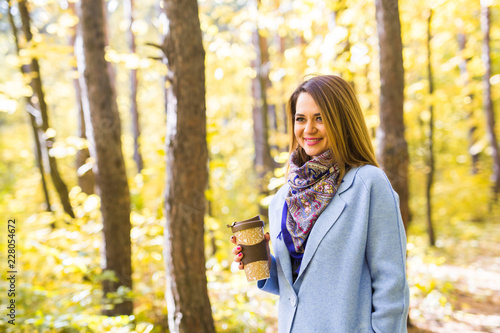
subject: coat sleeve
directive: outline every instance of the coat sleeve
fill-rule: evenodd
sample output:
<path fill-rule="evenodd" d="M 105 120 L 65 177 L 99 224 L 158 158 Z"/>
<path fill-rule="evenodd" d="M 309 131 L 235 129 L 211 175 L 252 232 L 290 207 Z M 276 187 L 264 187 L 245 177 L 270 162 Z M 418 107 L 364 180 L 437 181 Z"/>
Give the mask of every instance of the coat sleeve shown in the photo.
<path fill-rule="evenodd" d="M 269 278 L 265 280 L 259 280 L 257 283 L 258 288 L 264 291 L 269 292 L 273 294 L 279 295 L 279 286 L 277 273 L 277 269 L 276 260 L 274 256 L 272 256 L 272 262 L 270 272 L 270 278 Z"/>
<path fill-rule="evenodd" d="M 372 329 L 378 333 L 395 332 L 407 332 L 406 324 L 409 306 L 409 290 L 406 278 L 406 237 L 399 207 L 399 200 L 397 195 L 393 190 L 387 177 L 380 169 L 376 169 L 372 177 L 362 177 L 370 196 L 368 224 L 368 233 L 366 251 L 366 257 L 372 280 Z"/>

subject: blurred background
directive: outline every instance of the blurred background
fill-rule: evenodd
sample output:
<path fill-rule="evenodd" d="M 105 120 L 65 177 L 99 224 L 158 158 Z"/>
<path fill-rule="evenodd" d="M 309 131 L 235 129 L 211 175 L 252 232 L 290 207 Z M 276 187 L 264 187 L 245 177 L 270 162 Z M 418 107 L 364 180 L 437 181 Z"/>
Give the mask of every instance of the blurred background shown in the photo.
<path fill-rule="evenodd" d="M 81 119 L 81 90 L 74 44 L 79 20 L 74 1 L 58 0 L 0 1 L 0 162 L 1 292 L 0 328 L 1 332 L 168 332 L 164 248 L 166 168 L 166 94 L 168 70 L 162 45 L 168 26 L 163 0 L 108 0 L 103 2 L 107 60 L 121 123 L 121 142 L 131 203 L 132 289 L 122 288 L 107 296 L 108 304 L 126 299 L 134 301 L 133 315 L 103 315 L 102 283 L 111 273 L 102 269 L 103 237 L 100 198 L 94 191 L 92 169 L 95 159 L 90 157 Z M 411 332 L 500 332 L 500 184 L 500 162 L 498 143 L 498 106 L 500 102 L 500 4 L 496 1 L 435 0 L 399 1 L 404 73 L 404 133 L 408 154 L 408 276 L 411 293 Z M 205 243 L 206 273 L 213 320 L 217 332 L 277 332 L 277 297 L 258 291 L 232 263 L 229 223 L 259 214 L 264 217 L 273 193 L 283 184 L 289 150 L 285 106 L 291 92 L 309 73 L 339 74 L 354 86 L 377 150 L 380 142 L 376 138 L 380 123 L 380 89 L 379 46 L 374 0 L 258 0 L 198 0 L 199 16 L 205 53 L 206 120 L 209 172 L 205 218 Z M 8 219 L 16 219 L 16 326 L 9 325 L 7 266 Z M 32 36 L 26 35 L 22 6 L 28 10 Z M 31 81 L 41 77 L 44 104 Z M 37 58 L 40 72 L 22 70 Z M 204 164 L 208 161 L 192 156 L 192 163 Z M 46 104 L 45 117 L 38 107 Z"/>

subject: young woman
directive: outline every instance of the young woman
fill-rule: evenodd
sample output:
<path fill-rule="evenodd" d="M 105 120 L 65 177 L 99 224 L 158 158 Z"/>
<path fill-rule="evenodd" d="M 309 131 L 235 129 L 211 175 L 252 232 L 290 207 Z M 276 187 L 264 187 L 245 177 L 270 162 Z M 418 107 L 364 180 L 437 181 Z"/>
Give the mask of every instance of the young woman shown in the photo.
<path fill-rule="evenodd" d="M 272 242 L 274 253 L 270 262 L 271 278 L 257 282 L 259 288 L 280 296 L 278 317 L 280 333 L 290 332 L 391 333 L 405 332 L 409 303 L 409 292 L 405 274 L 406 258 L 406 238 L 399 208 L 399 200 L 385 174 L 378 166 L 363 115 L 353 90 L 347 82 L 337 76 L 326 75 L 314 77 L 302 83 L 292 94 L 288 104 L 291 133 L 291 152 L 286 184 L 277 192 L 269 207 L 270 234 L 265 237 Z M 243 269 L 241 248 L 235 246 L 233 253 Z"/>

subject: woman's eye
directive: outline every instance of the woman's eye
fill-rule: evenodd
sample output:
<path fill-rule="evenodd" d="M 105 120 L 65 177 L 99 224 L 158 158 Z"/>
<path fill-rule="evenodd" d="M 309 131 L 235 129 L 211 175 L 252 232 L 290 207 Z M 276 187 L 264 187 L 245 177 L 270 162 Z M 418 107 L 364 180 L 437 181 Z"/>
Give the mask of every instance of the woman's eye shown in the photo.
<path fill-rule="evenodd" d="M 317 121 L 322 122 L 322 117 L 320 116 L 316 118 Z"/>
<path fill-rule="evenodd" d="M 304 121 L 304 118 L 300 117 L 297 117 L 296 120 L 296 122 L 300 122 Z"/>

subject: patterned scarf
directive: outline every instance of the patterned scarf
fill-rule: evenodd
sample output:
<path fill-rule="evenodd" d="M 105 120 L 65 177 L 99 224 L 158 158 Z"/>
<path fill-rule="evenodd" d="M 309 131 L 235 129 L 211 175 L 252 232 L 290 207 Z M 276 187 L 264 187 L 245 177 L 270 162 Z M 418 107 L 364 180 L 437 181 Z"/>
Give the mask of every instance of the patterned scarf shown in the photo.
<path fill-rule="evenodd" d="M 288 178 L 288 182 L 290 189 L 285 199 L 288 206 L 288 210 L 286 226 L 292 238 L 297 253 L 303 253 L 305 249 L 305 242 L 315 222 L 334 196 L 338 188 L 339 170 L 338 166 L 334 162 L 333 155 L 329 149 L 327 151 L 305 163 L 302 166 L 298 166 L 298 155 L 297 150 L 293 152 L 290 158 L 290 168 Z"/>

